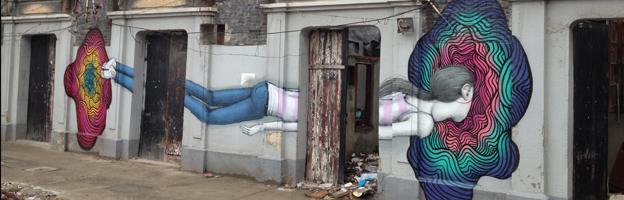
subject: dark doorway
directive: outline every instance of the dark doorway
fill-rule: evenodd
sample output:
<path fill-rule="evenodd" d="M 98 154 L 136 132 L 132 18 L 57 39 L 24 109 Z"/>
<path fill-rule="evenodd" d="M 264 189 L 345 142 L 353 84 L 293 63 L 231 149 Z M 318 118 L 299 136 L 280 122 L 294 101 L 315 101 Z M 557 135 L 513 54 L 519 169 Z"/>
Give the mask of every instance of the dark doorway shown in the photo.
<path fill-rule="evenodd" d="M 144 109 L 142 114 L 139 153 L 140 157 L 147 159 L 169 162 L 179 163 L 181 159 L 181 154 L 180 150 L 182 138 L 184 87 L 186 66 L 187 34 L 182 31 L 173 31 L 169 32 L 164 32 L 150 33 L 146 35 L 146 73 Z"/>
<path fill-rule="evenodd" d="M 608 27 L 605 20 L 582 20 L 574 24 L 572 28 L 573 43 L 574 85 L 574 126 L 573 149 L 573 191 L 574 199 L 607 199 L 607 158 L 608 118 L 608 75 L 607 71 L 608 59 Z"/>
<path fill-rule="evenodd" d="M 38 141 L 49 141 L 51 128 L 51 108 L 52 102 L 51 97 L 53 81 L 55 54 L 55 45 L 56 39 L 54 35 L 35 35 L 30 37 L 30 59 L 29 74 L 28 97 L 27 128 L 26 135 L 26 139 Z"/>
<path fill-rule="evenodd" d="M 331 183 L 335 185 L 343 182 L 345 157 L 344 152 L 345 123 L 346 89 L 345 66 L 346 62 L 347 30 L 313 30 L 309 36 L 309 60 L 308 81 L 307 132 L 306 167 L 306 181 L 318 183 Z"/>
<path fill-rule="evenodd" d="M 345 171 L 345 182 L 354 182 L 364 173 L 377 173 L 379 166 L 379 139 L 378 135 L 379 127 L 379 99 L 378 95 L 380 54 L 381 37 L 379 29 L 373 26 L 357 26 L 353 27 L 349 27 L 348 49 L 347 80 L 346 126 L 345 149 L 346 166 Z"/>
<path fill-rule="evenodd" d="M 618 19 L 610 19 L 606 21 L 609 27 L 609 61 L 608 65 L 609 83 L 609 121 L 608 154 L 609 184 L 609 193 L 624 193 L 624 164 L 624 106 L 622 105 L 624 102 L 624 18 Z"/>

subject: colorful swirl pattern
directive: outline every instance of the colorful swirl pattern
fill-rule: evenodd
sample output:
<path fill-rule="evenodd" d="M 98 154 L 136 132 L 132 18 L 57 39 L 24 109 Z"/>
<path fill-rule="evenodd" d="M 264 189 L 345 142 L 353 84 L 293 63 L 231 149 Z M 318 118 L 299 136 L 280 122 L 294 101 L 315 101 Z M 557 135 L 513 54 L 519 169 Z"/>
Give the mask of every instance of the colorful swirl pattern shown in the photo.
<path fill-rule="evenodd" d="M 448 4 L 433 29 L 419 40 L 410 58 L 408 71 L 409 79 L 414 85 L 425 90 L 430 91 L 429 78 L 431 73 L 443 65 L 458 64 L 465 65 L 473 74 L 475 82 L 475 94 L 468 117 L 459 123 L 448 120 L 437 123 L 431 135 L 425 138 L 412 137 L 407 157 L 418 179 L 427 199 L 472 199 L 473 189 L 481 176 L 490 176 L 501 179 L 508 178 L 517 167 L 519 159 L 518 148 L 511 139 L 510 130 L 523 116 L 529 104 L 532 88 L 532 79 L 529 64 L 522 46 L 509 30 L 504 12 L 497 0 L 455 0 Z"/>
<path fill-rule="evenodd" d="M 102 64 L 108 60 L 104 40 L 100 31 L 96 29 L 92 29 L 87 34 L 83 43 L 79 48 L 75 61 L 67 67 L 64 77 L 65 90 L 68 96 L 74 99 L 76 107 L 78 130 L 77 137 L 79 145 L 85 149 L 92 149 L 98 136 L 101 135 L 105 127 L 107 110 L 111 102 L 111 85 L 110 80 L 101 78 L 101 71 Z"/>

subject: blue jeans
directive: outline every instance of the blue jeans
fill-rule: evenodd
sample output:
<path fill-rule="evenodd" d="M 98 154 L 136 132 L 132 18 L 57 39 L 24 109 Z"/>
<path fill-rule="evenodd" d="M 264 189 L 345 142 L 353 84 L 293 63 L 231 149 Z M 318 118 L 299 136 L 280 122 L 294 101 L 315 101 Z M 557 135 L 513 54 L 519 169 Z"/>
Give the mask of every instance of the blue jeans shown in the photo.
<path fill-rule="evenodd" d="M 128 66 L 118 62 L 117 63 L 115 70 L 118 72 L 114 80 L 123 87 L 127 89 L 131 92 L 133 92 L 133 87 L 134 69 Z"/>
<path fill-rule="evenodd" d="M 186 89 L 184 104 L 197 118 L 206 123 L 211 124 L 230 124 L 245 121 L 259 119 L 266 115 L 268 99 L 268 91 L 266 82 L 262 82 L 250 88 L 245 88 L 229 89 L 214 91 L 209 90 L 194 82 L 187 80 L 185 85 Z M 219 108 L 211 109 L 210 106 Z"/>
<path fill-rule="evenodd" d="M 185 85 L 186 92 L 184 100 L 184 104 L 197 118 L 206 123 L 211 124 L 228 124 L 251 120 L 260 119 L 266 115 L 268 97 L 267 82 L 262 82 L 251 88 L 242 88 L 213 91 L 207 89 L 200 85 L 187 79 Z M 117 63 L 115 81 L 123 87 L 133 92 L 133 87 L 134 69 L 121 63 Z M 210 109 L 211 106 L 220 108 Z"/>

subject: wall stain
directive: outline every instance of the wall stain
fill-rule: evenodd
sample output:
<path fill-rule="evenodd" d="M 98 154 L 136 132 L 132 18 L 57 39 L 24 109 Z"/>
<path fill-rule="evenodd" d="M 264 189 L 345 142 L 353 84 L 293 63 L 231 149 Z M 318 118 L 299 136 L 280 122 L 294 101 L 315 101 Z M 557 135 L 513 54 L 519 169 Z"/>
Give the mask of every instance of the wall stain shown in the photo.
<path fill-rule="evenodd" d="M 281 152 L 282 142 L 282 133 L 280 132 L 271 132 L 265 134 L 265 142 L 273 146 L 277 149 L 278 152 Z"/>

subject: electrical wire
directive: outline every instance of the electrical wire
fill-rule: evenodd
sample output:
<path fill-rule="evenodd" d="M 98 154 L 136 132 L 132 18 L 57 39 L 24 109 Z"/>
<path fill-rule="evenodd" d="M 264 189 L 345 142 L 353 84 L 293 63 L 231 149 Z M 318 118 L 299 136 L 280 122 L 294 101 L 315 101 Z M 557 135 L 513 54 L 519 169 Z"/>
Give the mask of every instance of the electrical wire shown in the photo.
<path fill-rule="evenodd" d="M 313 14 L 309 14 L 316 16 L 339 17 L 345 18 L 364 19 L 364 20 L 335 25 L 330 27 L 343 27 L 351 25 L 362 24 L 372 22 L 376 22 L 389 20 L 391 18 L 399 16 L 422 8 L 424 6 L 426 6 L 426 4 L 416 6 L 418 7 L 411 9 L 399 13 L 384 17 L 380 18 L 351 17 L 333 15 Z M 291 30 L 271 32 L 254 32 L 248 31 L 230 32 L 226 33 L 232 35 L 237 34 L 264 35 L 269 35 L 299 32 L 303 29 L 299 29 L 297 30 Z M 119 24 L 115 23 L 110 23 L 113 25 L 123 27 L 140 29 L 141 30 L 158 32 L 158 30 L 154 30 L 146 28 L 136 26 Z M 45 31 L 46 32 L 39 32 L 38 34 L 48 33 L 52 33 L 64 30 L 80 25 L 85 24 L 90 22 L 79 24 L 74 24 L 70 26 L 63 28 Z M 22 32 L 24 33 L 8 34 L 3 34 L 4 36 L 9 37 L 14 37 L 24 35 L 29 33 Z M 190 35 L 195 34 L 200 34 L 203 32 L 199 31 L 200 32 L 186 32 Z M 150 11 L 147 9 L 142 12 Z M 140 12 L 136 14 L 142 14 Z M 174 2 L 170 0 L 170 2 Z"/>

